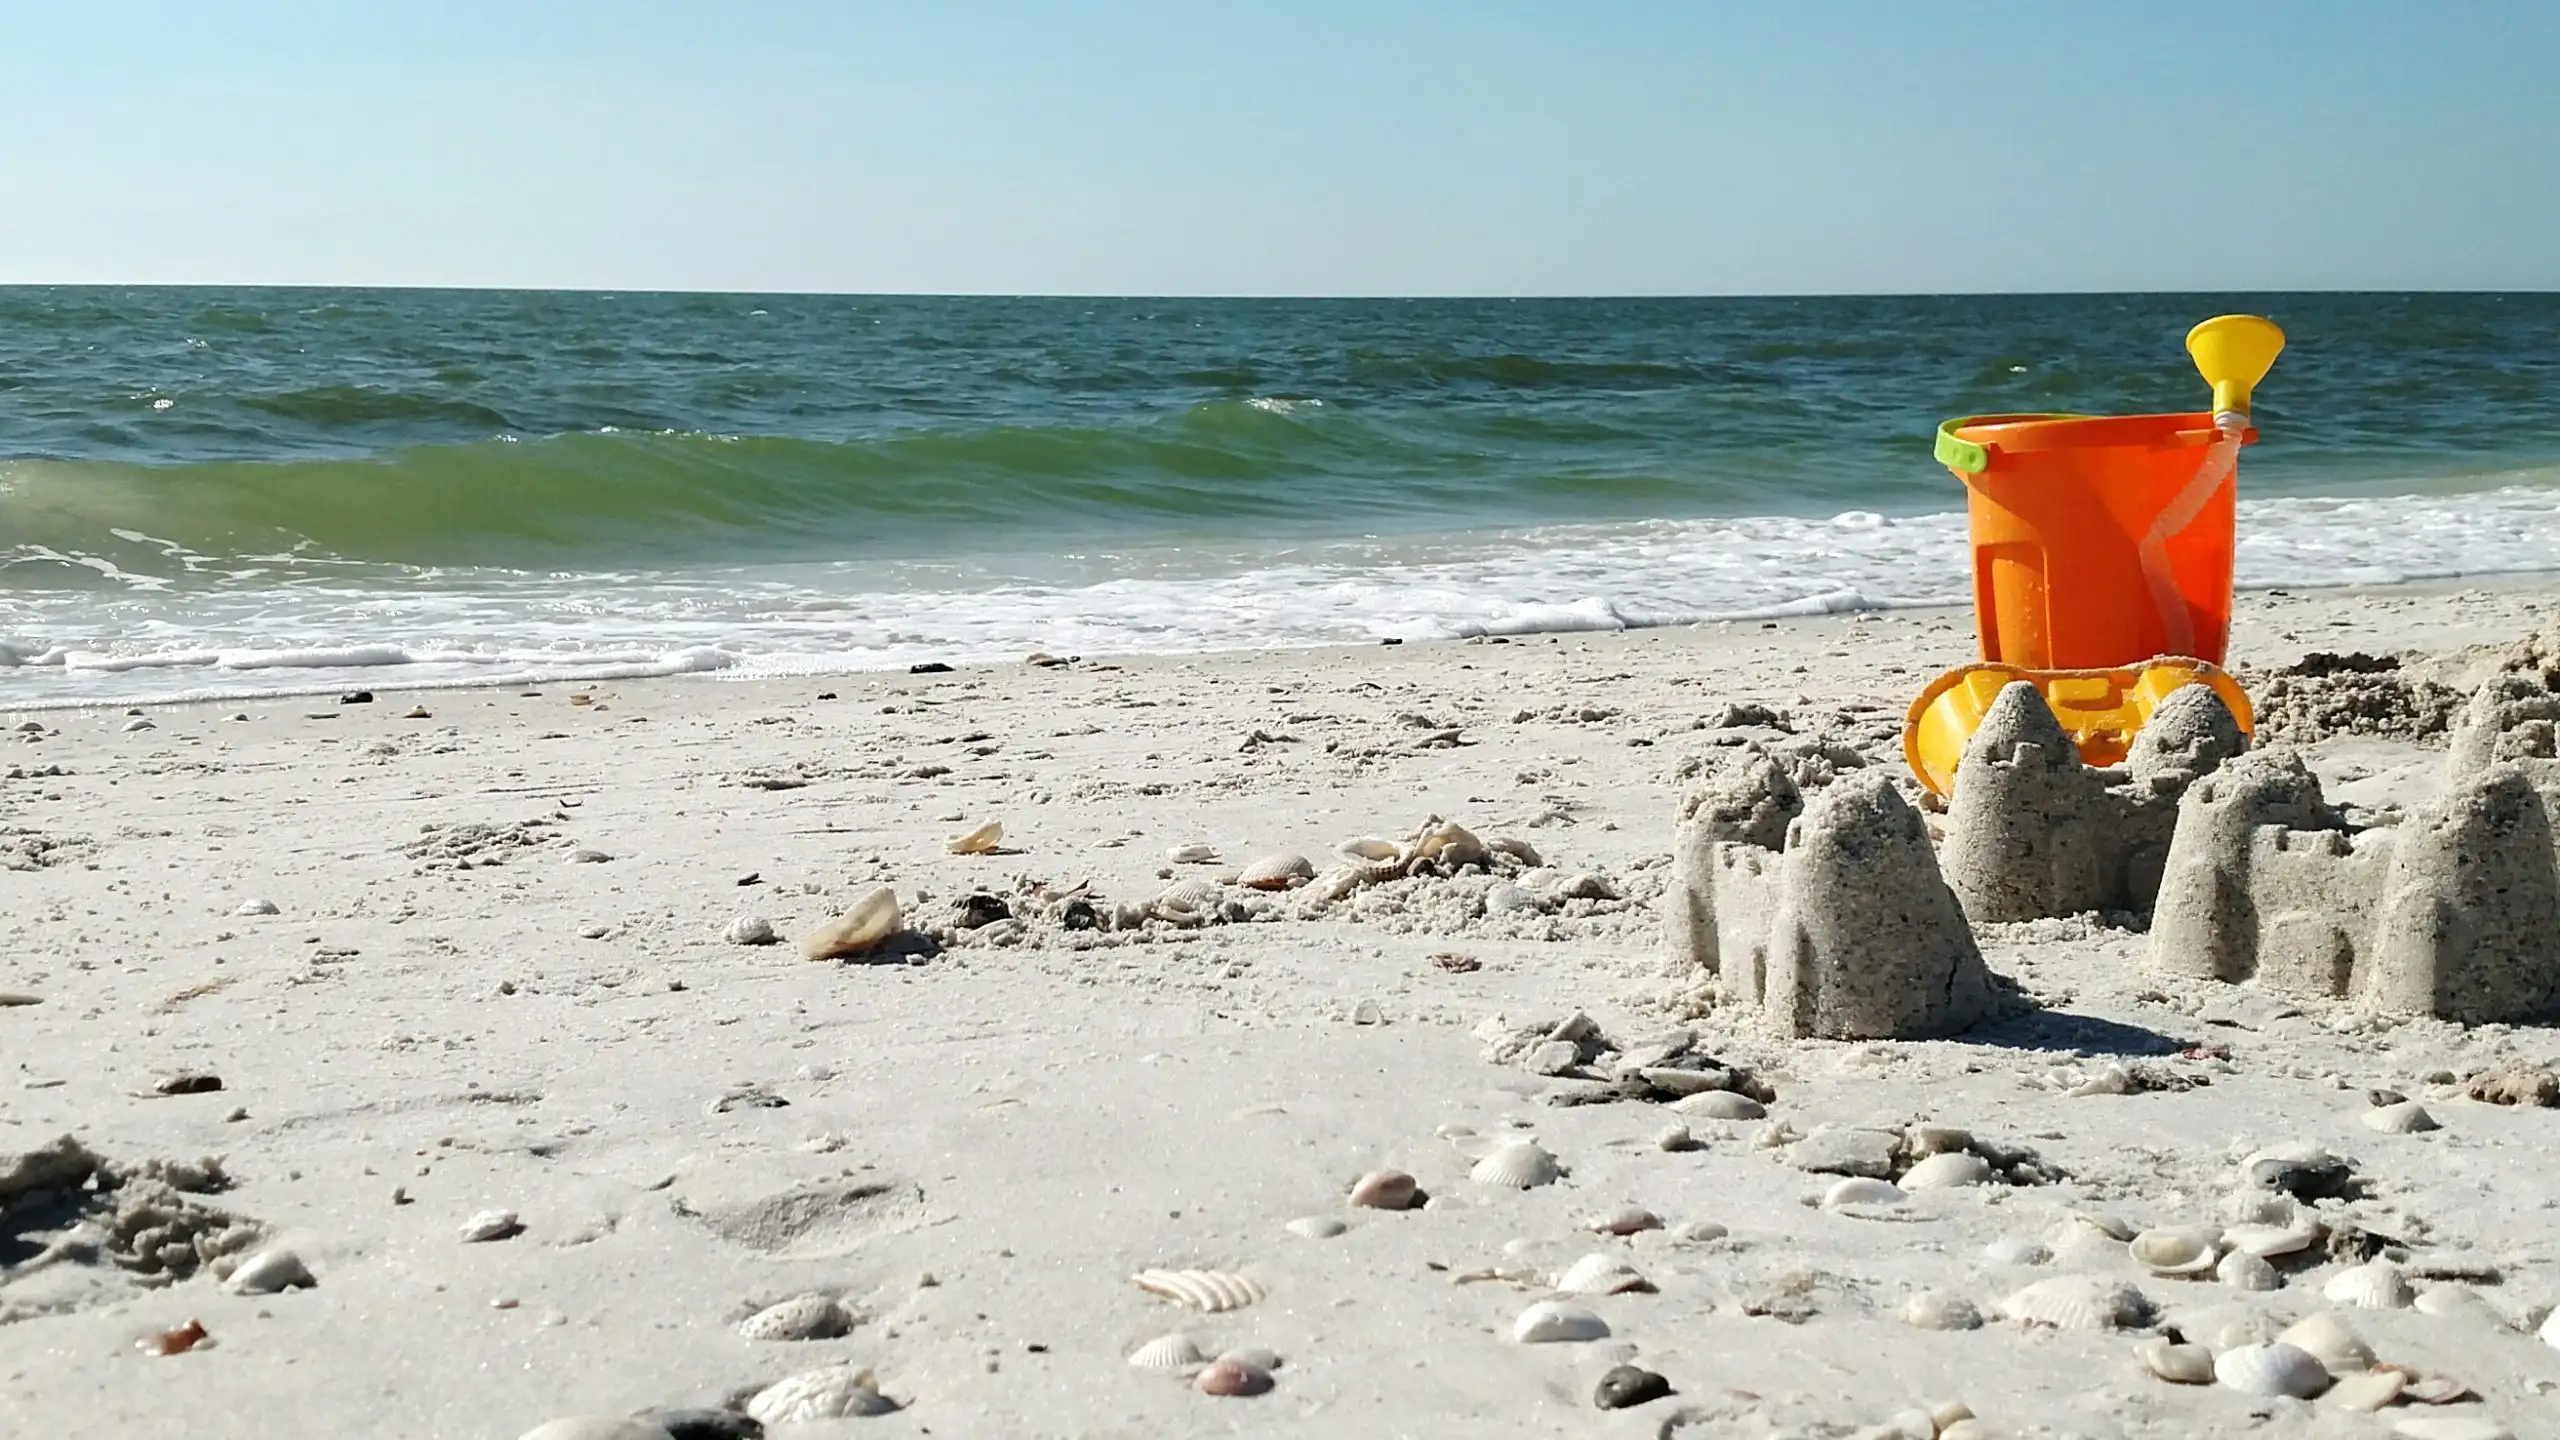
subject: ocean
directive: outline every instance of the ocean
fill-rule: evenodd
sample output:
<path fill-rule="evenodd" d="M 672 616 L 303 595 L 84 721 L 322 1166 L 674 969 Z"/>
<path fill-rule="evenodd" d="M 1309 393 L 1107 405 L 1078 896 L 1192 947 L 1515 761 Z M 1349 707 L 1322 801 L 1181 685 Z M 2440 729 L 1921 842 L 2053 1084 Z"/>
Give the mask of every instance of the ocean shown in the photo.
<path fill-rule="evenodd" d="M 676 674 L 820 674 L 939 661 L 1311 644 L 1641 626 L 1961 601 L 1967 594 L 1961 488 L 1930 456 L 1935 425 L 1965 412 L 2201 410 L 2206 396 L 2180 345 L 2193 321 L 2229 310 L 2273 316 L 2291 342 L 2255 404 L 2263 439 L 2241 462 L 2241 585 L 2306 587 L 2560 569 L 2560 295 L 2334 294 L 1344 301 L 903 297 L 384 290 L 0 287 L 0 706 Z"/>

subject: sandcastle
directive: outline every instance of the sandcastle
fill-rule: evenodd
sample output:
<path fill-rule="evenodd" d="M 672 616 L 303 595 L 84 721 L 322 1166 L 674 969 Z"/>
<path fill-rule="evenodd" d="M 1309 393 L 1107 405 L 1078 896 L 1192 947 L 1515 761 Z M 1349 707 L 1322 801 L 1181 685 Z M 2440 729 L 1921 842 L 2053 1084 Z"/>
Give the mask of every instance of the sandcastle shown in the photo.
<path fill-rule="evenodd" d="M 1716 976 L 1724 1001 L 1756 1006 L 1768 1027 L 1789 1037 L 1920 1038 L 1958 1033 L 1992 1014 L 1998 985 L 1984 968 L 1970 925 L 2097 912 L 2151 918 L 2149 965 L 2162 975 L 2253 985 L 2292 997 L 2351 1001 L 2377 1014 L 2432 1015 L 2468 1024 L 2560 1019 L 2560 865 L 2552 818 L 2560 812 L 2560 696 L 2538 677 L 2506 675 L 2476 693 L 2453 736 L 2442 794 L 2391 824 L 2360 826 L 2324 800 L 2317 776 L 2288 748 L 2248 752 L 2240 728 L 2210 688 L 2190 685 L 2162 704 L 2120 767 L 2088 767 L 2032 685 L 2004 689 L 1966 748 L 1940 846 L 1932 847 L 1920 816 L 1883 775 L 1866 771 L 1806 793 L 1772 755 L 1748 743 L 1684 797 L 1666 916 L 1666 949 L 1675 974 Z"/>

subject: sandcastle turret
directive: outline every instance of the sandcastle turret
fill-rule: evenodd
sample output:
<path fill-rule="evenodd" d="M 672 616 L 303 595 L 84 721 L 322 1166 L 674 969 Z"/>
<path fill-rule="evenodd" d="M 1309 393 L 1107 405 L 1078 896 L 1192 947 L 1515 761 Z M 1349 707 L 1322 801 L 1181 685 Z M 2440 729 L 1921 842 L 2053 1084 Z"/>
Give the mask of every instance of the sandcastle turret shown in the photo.
<path fill-rule="evenodd" d="M 1666 964 L 1672 975 L 1720 972 L 1716 872 L 1724 864 L 1756 864 L 1753 855 L 1729 853 L 1732 846 L 1773 853 L 1783 847 L 1789 825 L 1804 809 L 1804 797 L 1783 766 L 1757 743 L 1738 745 L 1724 763 L 1684 794 L 1680 803 L 1671 882 L 1666 898 Z"/>
<path fill-rule="evenodd" d="M 2399 825 L 2368 966 L 2358 996 L 2367 1007 L 2389 1013 L 2430 1014 L 2466 1023 L 2512 1022 L 2554 1018 L 2560 1010 L 2560 866 L 2546 803 L 2522 768 L 2500 763 L 2475 774 Z"/>
<path fill-rule="evenodd" d="M 1790 830 L 1763 975 L 1757 988 L 1765 1024 L 1783 1035 L 1837 1038 L 1927 1038 L 1956 1034 L 1988 1018 L 1992 1003 L 1991 982 L 1966 919 L 1943 878 L 1920 816 L 1883 775 L 1863 774 L 1840 781 L 1817 796 Z"/>

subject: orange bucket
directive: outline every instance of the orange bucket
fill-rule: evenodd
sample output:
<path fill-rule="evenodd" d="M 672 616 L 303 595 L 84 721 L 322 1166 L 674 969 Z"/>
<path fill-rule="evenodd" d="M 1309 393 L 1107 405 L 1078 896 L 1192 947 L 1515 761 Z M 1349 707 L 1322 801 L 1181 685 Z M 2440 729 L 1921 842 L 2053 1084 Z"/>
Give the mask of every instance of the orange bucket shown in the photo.
<path fill-rule="evenodd" d="M 2102 669 L 2131 665 L 2162 655 L 2193 657 L 2217 665 L 2225 658 L 2232 601 L 2237 451 L 2258 438 L 2252 428 L 2235 440 L 2218 432 L 2209 413 L 2099 418 L 2042 414 L 1977 416 L 1948 421 L 1938 429 L 1935 455 L 1967 485 L 1978 631 L 1983 659 L 2031 670 Z"/>

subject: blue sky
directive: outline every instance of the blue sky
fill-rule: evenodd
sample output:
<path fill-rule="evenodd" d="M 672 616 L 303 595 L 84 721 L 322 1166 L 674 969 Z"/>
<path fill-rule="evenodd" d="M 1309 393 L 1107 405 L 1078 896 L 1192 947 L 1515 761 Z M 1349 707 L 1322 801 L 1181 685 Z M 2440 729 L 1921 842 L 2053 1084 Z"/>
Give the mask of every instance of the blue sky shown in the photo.
<path fill-rule="evenodd" d="M 2123 289 L 2560 288 L 2560 2 L 2056 0 L 2035 4 L 1855 0 L 1229 4 L 591 0 L 124 0 L 116 5 L 0 0 L 0 281 L 397 284 L 1022 293 L 1315 294 L 1795 293 Z"/>

